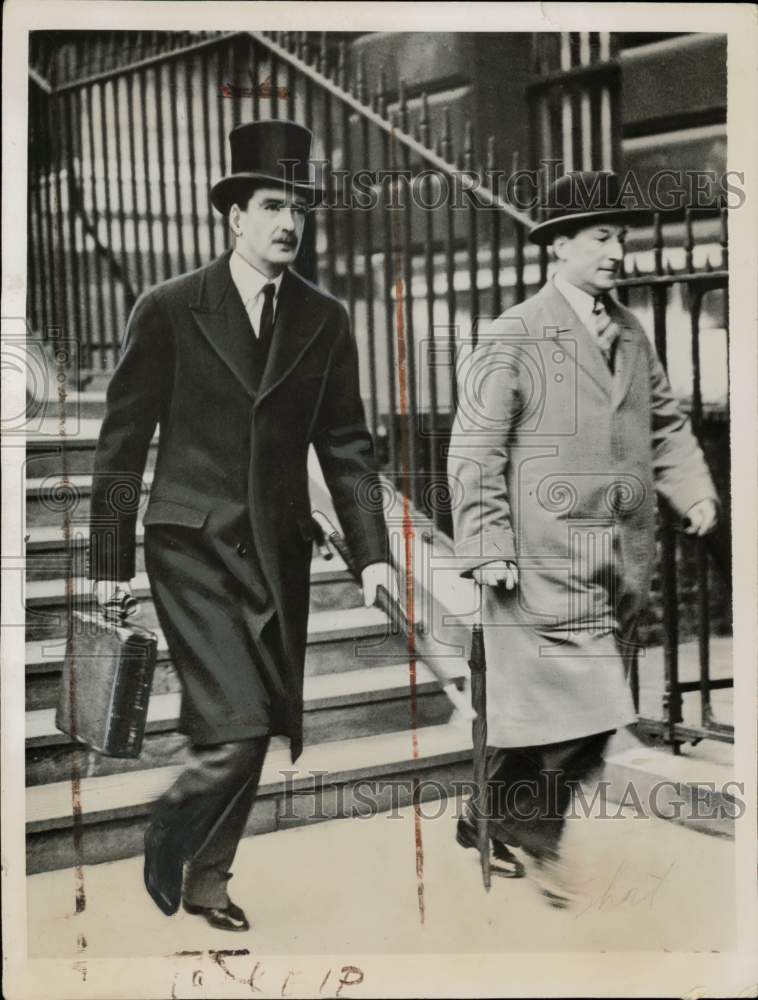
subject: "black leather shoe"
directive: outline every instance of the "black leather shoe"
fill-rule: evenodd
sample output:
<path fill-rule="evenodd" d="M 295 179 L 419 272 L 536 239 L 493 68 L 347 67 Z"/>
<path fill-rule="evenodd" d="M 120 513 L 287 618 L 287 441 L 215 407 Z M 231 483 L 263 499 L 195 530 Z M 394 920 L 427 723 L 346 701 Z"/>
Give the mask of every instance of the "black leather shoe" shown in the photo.
<path fill-rule="evenodd" d="M 203 916 L 210 925 L 219 929 L 233 931 L 245 931 L 250 929 L 250 925 L 243 910 L 230 901 L 225 908 L 207 907 L 199 906 L 184 902 L 183 907 L 187 913 Z"/>
<path fill-rule="evenodd" d="M 512 853 L 503 842 L 491 838 L 491 857 L 490 868 L 493 875 L 505 878 L 522 878 L 525 874 L 524 866 Z M 474 822 L 466 816 L 461 816 L 458 821 L 456 839 L 458 843 L 465 848 L 478 848 L 477 828 Z"/>
<path fill-rule="evenodd" d="M 181 897 L 183 869 L 183 860 L 168 843 L 167 828 L 161 823 L 152 823 L 145 832 L 145 846 L 144 879 L 147 890 L 158 907 L 167 915 L 172 915 L 177 911 Z"/>

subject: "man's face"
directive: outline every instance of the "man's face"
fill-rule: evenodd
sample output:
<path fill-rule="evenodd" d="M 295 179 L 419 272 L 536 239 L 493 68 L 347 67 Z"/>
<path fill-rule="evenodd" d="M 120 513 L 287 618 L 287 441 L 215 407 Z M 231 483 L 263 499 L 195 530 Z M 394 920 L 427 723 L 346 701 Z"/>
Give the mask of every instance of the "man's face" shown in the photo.
<path fill-rule="evenodd" d="M 230 210 L 230 225 L 236 237 L 235 248 L 248 262 L 269 277 L 274 277 L 295 260 L 302 236 L 307 208 L 306 199 L 283 188 L 274 186 L 256 188 L 244 209 L 234 203 Z"/>
<path fill-rule="evenodd" d="M 582 228 L 571 237 L 564 235 L 556 237 L 553 244 L 553 249 L 559 264 L 561 275 L 572 284 L 592 295 L 598 295 L 614 287 L 623 255 L 623 239 L 626 233 L 624 226 L 602 223 Z"/>

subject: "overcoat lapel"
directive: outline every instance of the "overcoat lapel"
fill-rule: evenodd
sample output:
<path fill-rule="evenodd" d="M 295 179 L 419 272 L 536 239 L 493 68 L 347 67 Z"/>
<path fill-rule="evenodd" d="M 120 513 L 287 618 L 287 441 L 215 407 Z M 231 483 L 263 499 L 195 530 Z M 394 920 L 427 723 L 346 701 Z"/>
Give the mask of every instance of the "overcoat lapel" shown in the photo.
<path fill-rule="evenodd" d="M 622 314 L 620 309 L 613 299 L 609 315 L 617 324 L 620 331 L 616 351 L 615 372 L 612 389 L 612 404 L 614 408 L 618 408 L 626 396 L 632 381 L 638 361 L 637 357 L 640 347 L 640 335 L 645 336 L 634 329 Z"/>
<path fill-rule="evenodd" d="M 226 364 L 251 397 L 256 398 L 258 386 L 259 364 L 256 339 L 248 316 L 232 278 L 229 263 L 230 252 L 215 260 L 206 270 L 197 302 L 189 306 L 200 329 L 216 352 Z"/>
<path fill-rule="evenodd" d="M 566 299 L 550 280 L 538 294 L 542 300 L 541 304 L 549 317 L 551 324 L 556 327 L 555 338 L 572 337 L 577 341 L 577 365 L 598 387 L 610 399 L 612 392 L 613 379 L 601 349 L 594 334 L 588 329 Z"/>
<path fill-rule="evenodd" d="M 290 375 L 324 329 L 326 322 L 325 300 L 295 274 L 288 270 L 284 274 L 279 294 L 272 341 L 268 360 L 256 403 L 259 403 Z"/>

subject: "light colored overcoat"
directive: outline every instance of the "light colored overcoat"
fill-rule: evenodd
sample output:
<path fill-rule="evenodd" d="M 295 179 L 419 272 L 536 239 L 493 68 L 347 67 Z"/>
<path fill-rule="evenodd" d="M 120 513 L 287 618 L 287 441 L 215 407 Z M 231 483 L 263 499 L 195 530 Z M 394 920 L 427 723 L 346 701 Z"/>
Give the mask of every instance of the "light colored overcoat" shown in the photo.
<path fill-rule="evenodd" d="M 454 501 L 454 536 L 463 576 L 491 559 L 515 559 L 519 568 L 519 584 L 514 590 L 483 588 L 487 664 L 489 744 L 493 746 L 530 746 L 566 740 L 622 726 L 636 718 L 626 677 L 632 649 L 626 640 L 647 598 L 655 552 L 656 491 L 682 516 L 697 500 L 717 496 L 705 461 L 653 348 L 633 313 L 614 301 L 609 311 L 620 330 L 613 376 L 594 337 L 551 281 L 537 293 L 493 322 L 480 339 L 478 347 L 459 368 L 459 406 L 452 431 L 448 470 Z"/>

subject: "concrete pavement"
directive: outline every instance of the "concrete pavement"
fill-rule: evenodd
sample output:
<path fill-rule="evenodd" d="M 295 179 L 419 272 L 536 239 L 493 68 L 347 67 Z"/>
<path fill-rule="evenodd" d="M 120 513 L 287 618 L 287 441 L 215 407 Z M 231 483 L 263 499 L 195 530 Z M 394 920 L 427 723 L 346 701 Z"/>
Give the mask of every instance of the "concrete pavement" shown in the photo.
<path fill-rule="evenodd" d="M 475 851 L 460 849 L 454 841 L 456 802 L 423 802 L 420 824 L 423 863 L 417 880 L 413 809 L 381 813 L 369 819 L 342 819 L 249 838 L 241 844 L 231 885 L 232 898 L 245 907 L 254 927 L 246 934 L 213 931 L 200 918 L 181 913 L 169 919 L 161 914 L 143 890 L 141 858 L 84 868 L 85 910 L 75 914 L 76 877 L 72 869 L 34 875 L 28 879 L 28 957 L 112 958 L 166 956 L 193 949 L 249 949 L 251 954 L 276 955 L 549 952 L 590 951 L 725 951 L 735 946 L 734 844 L 662 820 L 636 817 L 629 809 L 616 818 L 579 818 L 569 822 L 566 843 L 567 856 L 581 860 L 581 900 L 573 911 L 552 911 L 528 881 L 495 880 L 489 896 L 482 889 Z M 419 899 L 423 901 L 424 923 L 420 918 Z"/>

